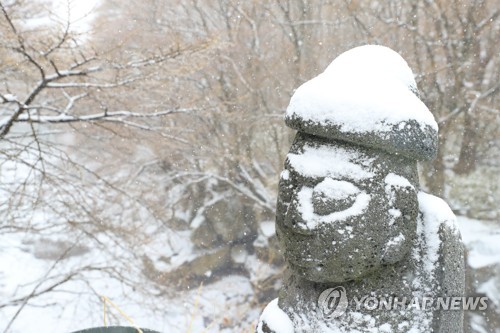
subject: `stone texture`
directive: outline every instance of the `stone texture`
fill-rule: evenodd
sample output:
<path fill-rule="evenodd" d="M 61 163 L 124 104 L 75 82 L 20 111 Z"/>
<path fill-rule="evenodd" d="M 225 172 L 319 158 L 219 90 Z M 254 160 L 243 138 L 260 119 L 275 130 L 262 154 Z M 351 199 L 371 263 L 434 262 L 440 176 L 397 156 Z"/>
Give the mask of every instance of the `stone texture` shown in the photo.
<path fill-rule="evenodd" d="M 411 120 L 393 125 L 392 131 L 382 133 L 378 132 L 356 133 L 343 132 L 337 124 L 323 124 L 300 118 L 294 116 L 285 118 L 287 126 L 302 132 L 327 138 L 340 140 L 363 145 L 375 148 L 387 150 L 393 153 L 403 154 L 410 158 L 418 160 L 431 160 L 436 156 L 438 143 L 437 132 L 429 126 L 422 127 L 416 122 Z"/>
<path fill-rule="evenodd" d="M 434 302 L 440 297 L 464 296 L 464 251 L 453 213 L 442 200 L 420 191 L 416 161 L 432 159 L 437 149 L 437 130 L 410 120 L 395 125 L 390 132 L 369 131 L 346 133 L 333 122 L 317 122 L 292 116 L 286 118 L 287 125 L 298 131 L 286 159 L 284 169 L 280 177 L 276 219 L 276 234 L 287 265 L 287 269 L 277 303 L 271 303 L 264 311 L 256 331 L 284 333 L 273 320 L 273 313 L 285 313 L 296 332 L 463 332 L 463 310 L 438 310 L 430 307 L 424 310 L 412 305 L 415 300 L 421 302 L 425 296 Z M 345 313 L 335 318 L 325 318 L 322 306 L 318 300 L 323 291 L 340 286 L 344 287 L 348 301 Z M 369 308 L 361 306 L 359 301 L 371 297 L 376 301 L 398 298 L 403 309 Z"/>
<path fill-rule="evenodd" d="M 304 226 L 304 220 L 297 202 L 299 193 L 303 187 L 315 188 L 325 177 L 306 177 L 295 170 L 290 158 L 286 159 L 285 166 L 289 176 L 280 180 L 276 224 L 276 232 L 289 266 L 309 280 L 317 282 L 340 282 L 361 277 L 380 268 L 385 262 L 385 245 L 392 239 L 402 235 L 406 239 L 398 245 L 397 256 L 392 261 L 400 259 L 408 253 L 415 231 L 418 206 L 416 200 L 417 173 L 416 162 L 403 157 L 362 147 L 352 146 L 346 143 L 330 141 L 317 137 L 304 134 L 299 132 L 290 150 L 290 154 L 299 155 L 304 151 L 304 146 L 315 148 L 326 148 L 332 152 L 341 151 L 345 161 L 332 161 L 336 163 L 364 163 L 370 177 L 362 179 L 353 179 L 348 173 L 344 175 L 334 174 L 337 180 L 348 181 L 371 197 L 366 210 L 370 216 L 353 215 L 333 223 L 321 223 L 314 231 Z M 414 186 L 397 192 L 397 197 L 390 203 L 392 191 L 385 182 L 385 178 L 391 173 L 406 177 Z M 392 208 L 401 211 L 401 215 L 395 219 L 389 212 Z M 337 211 L 332 206 L 332 212 Z"/>

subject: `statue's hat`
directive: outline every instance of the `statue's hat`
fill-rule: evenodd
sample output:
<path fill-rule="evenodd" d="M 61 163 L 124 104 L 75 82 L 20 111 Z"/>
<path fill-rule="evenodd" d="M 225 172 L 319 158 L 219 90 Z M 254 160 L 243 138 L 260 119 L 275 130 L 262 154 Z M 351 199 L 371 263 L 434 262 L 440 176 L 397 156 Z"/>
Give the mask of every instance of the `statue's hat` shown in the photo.
<path fill-rule="evenodd" d="M 287 109 L 285 121 L 288 126 L 299 131 L 318 136 L 381 149 L 394 154 L 400 154 L 414 160 L 428 160 L 434 158 L 437 151 L 438 136 L 438 126 L 432 114 L 420 99 L 413 74 L 405 60 L 396 52 L 386 47 L 375 45 L 366 45 L 349 50 L 336 58 L 323 73 L 301 85 L 294 93 Z"/>

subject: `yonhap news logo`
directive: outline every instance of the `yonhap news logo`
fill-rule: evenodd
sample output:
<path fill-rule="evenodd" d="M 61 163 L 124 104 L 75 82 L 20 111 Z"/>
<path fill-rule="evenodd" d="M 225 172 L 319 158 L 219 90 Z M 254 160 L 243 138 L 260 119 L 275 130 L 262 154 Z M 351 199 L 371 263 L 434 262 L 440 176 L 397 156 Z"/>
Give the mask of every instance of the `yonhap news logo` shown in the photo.
<path fill-rule="evenodd" d="M 327 319 L 334 318 L 341 316 L 346 310 L 348 305 L 348 301 L 345 288 L 341 286 L 336 287 L 327 289 L 323 291 L 320 295 L 318 299 L 318 304 L 319 308 L 323 315 L 323 317 Z"/>
<path fill-rule="evenodd" d="M 489 298 L 485 296 L 479 297 L 400 297 L 394 296 L 386 297 L 382 296 L 378 297 L 373 295 L 368 296 L 355 297 L 348 299 L 345 288 L 341 286 L 325 289 L 318 298 L 318 306 L 320 311 L 325 319 L 337 318 L 345 313 L 351 300 L 351 309 L 355 311 L 392 311 L 408 310 L 415 311 L 455 311 L 459 310 L 470 311 L 483 311 L 488 308 Z"/>

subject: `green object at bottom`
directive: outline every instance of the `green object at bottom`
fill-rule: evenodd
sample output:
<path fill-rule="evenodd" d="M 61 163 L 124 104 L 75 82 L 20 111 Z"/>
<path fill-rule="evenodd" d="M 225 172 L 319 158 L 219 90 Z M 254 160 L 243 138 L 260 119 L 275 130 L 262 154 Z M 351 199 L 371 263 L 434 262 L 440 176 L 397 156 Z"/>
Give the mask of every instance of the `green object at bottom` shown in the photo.
<path fill-rule="evenodd" d="M 139 333 L 138 329 L 134 327 L 116 326 L 111 326 L 107 327 L 98 327 L 72 332 L 73 333 Z M 147 329 L 145 329 L 141 328 L 142 332 L 145 333 L 159 333 L 159 332 Z"/>

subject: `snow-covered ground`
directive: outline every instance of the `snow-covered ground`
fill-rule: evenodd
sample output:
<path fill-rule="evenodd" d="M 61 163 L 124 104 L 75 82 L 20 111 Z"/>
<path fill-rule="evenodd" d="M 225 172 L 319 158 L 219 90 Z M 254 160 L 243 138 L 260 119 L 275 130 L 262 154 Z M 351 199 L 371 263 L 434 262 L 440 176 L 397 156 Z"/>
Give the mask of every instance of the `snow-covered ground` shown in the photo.
<path fill-rule="evenodd" d="M 56 215 L 59 192 L 47 186 L 40 198 L 43 202 L 54 203 L 50 210 L 42 204 L 34 206 L 21 195 L 13 196 L 15 185 L 25 183 L 25 191 L 34 193 L 31 187 L 39 184 L 28 177 L 30 168 L 12 161 L 2 161 L 0 168 L 0 277 L 0 332 L 36 332 L 40 330 L 54 332 L 68 332 L 104 325 L 103 296 L 108 298 L 139 326 L 155 329 L 161 332 L 200 332 L 207 328 L 206 332 L 232 331 L 231 327 L 249 325 L 258 315 L 261 309 L 252 305 L 253 290 L 250 278 L 238 275 L 230 275 L 212 284 L 190 289 L 179 290 L 174 287 L 158 286 L 143 273 L 144 268 L 141 258 L 147 255 L 159 270 L 167 271 L 195 257 L 189 230 L 175 231 L 151 222 L 150 216 L 142 216 L 133 203 L 124 202 L 123 206 L 139 215 L 133 216 L 122 210 L 123 217 L 117 218 L 118 214 L 109 216 L 101 231 L 98 223 L 93 223 L 89 230 L 84 218 L 74 218 L 68 214 Z M 118 210 L 109 199 L 114 195 L 109 188 L 102 190 L 98 181 L 90 180 L 96 186 L 90 186 L 79 200 L 91 200 L 96 210 L 100 201 L 113 213 Z M 107 312 L 107 324 L 131 325 L 128 321 L 108 303 Z M 122 218 L 130 222 L 126 226 L 128 233 L 138 229 L 142 230 L 125 241 L 125 236 L 120 234 L 120 228 L 125 228 Z M 65 182 L 74 195 L 78 198 L 77 190 L 71 187 L 71 179 Z M 247 258 L 248 263 L 257 266 L 256 257 Z M 34 162 L 37 158 L 27 155 L 25 160 Z M 170 258 L 169 264 L 157 259 Z"/>
<path fill-rule="evenodd" d="M 498 272 L 500 269 L 500 231 L 499 224 L 491 221 L 483 221 L 471 219 L 464 217 L 459 217 L 458 220 L 463 242 L 468 250 L 467 259 L 468 266 L 475 271 Z M 486 294 L 491 302 L 495 305 L 497 311 L 500 311 L 500 276 L 497 274 L 489 276 L 483 276 L 483 280 L 476 277 L 474 283 L 477 292 Z"/>
<path fill-rule="evenodd" d="M 33 241 L 21 234 L 2 234 L 0 240 L 0 331 L 4 331 L 14 316 L 21 310 L 7 332 L 36 332 L 40 330 L 54 332 L 67 332 L 104 325 L 104 312 L 100 296 L 107 297 L 140 326 L 157 330 L 161 332 L 188 332 L 190 327 L 192 332 L 223 332 L 225 326 L 227 332 L 232 332 L 231 328 L 248 322 L 248 330 L 262 309 L 251 307 L 251 302 L 253 291 L 250 279 L 244 276 L 232 275 L 212 284 L 183 291 L 173 291 L 168 295 L 151 296 L 154 292 L 149 288 L 139 285 L 135 288 L 108 276 L 104 271 L 113 258 L 97 249 L 69 257 L 58 262 L 53 259 L 50 252 L 58 236 L 54 236 L 54 243 L 48 238 Z M 108 304 L 108 323 L 128 325 L 127 319 L 122 317 L 113 307 Z M 139 284 L 152 283 L 144 278 L 138 278 L 141 270 L 131 267 L 129 272 L 122 272 L 126 278 L 134 279 Z M 25 304 L 23 297 L 33 295 Z M 55 285 L 54 289 L 48 292 L 41 293 Z M 84 270 L 90 266 L 96 270 Z M 72 277 L 69 282 L 64 282 L 68 277 Z M 135 275 L 135 279 L 126 274 Z"/>
<path fill-rule="evenodd" d="M 460 216 L 458 219 L 459 226 L 463 241 L 469 251 L 468 254 L 468 265 L 474 269 L 477 269 L 492 265 L 500 265 L 500 229 L 498 223 L 490 221 L 481 221 Z"/>

